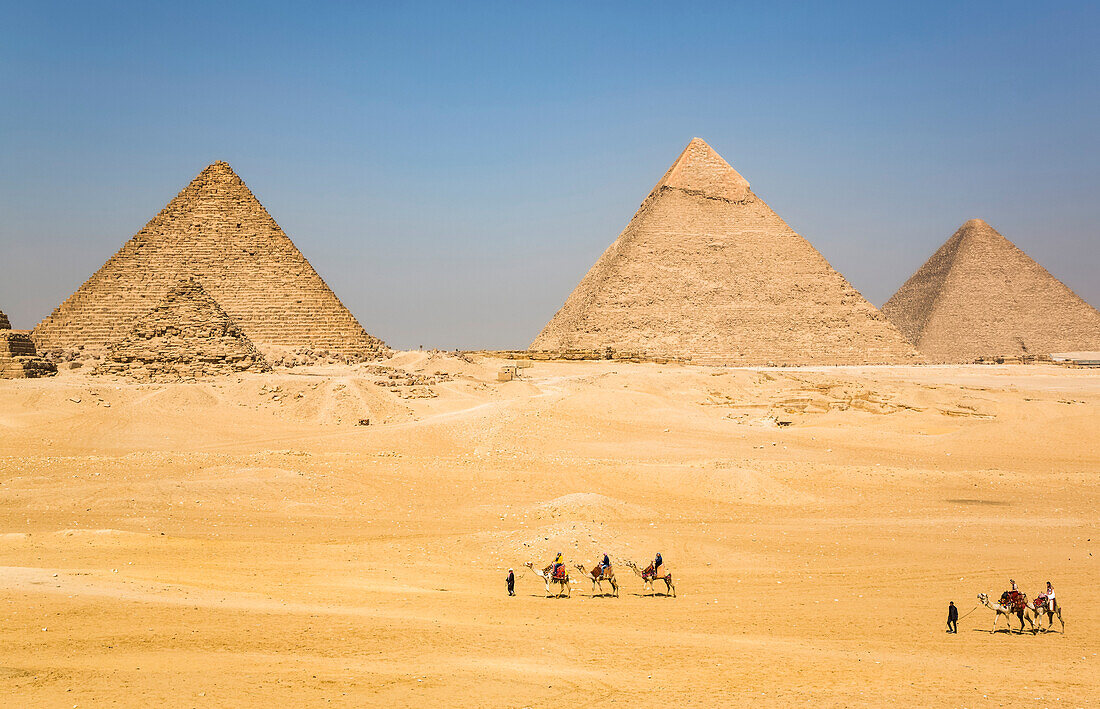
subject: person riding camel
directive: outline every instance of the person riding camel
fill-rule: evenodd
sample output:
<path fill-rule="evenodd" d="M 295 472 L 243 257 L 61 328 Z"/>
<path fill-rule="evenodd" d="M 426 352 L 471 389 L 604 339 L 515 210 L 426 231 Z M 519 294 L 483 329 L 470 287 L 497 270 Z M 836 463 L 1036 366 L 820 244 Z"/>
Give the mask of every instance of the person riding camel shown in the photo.
<path fill-rule="evenodd" d="M 602 560 L 600 565 L 602 573 L 606 574 L 610 568 L 611 564 L 608 553 L 605 553 Z"/>
<path fill-rule="evenodd" d="M 1047 607 L 1052 613 L 1056 610 L 1055 593 L 1050 581 L 1048 581 L 1046 585 L 1046 593 L 1045 591 Z"/>
<path fill-rule="evenodd" d="M 663 562 L 662 556 L 660 552 L 658 552 L 655 557 L 653 564 L 654 577 L 660 577 L 660 567 L 662 566 Z"/>
<path fill-rule="evenodd" d="M 1014 592 L 1018 592 L 1018 588 L 1017 584 L 1014 579 L 1010 579 L 1010 583 L 1011 589 Z"/>
<path fill-rule="evenodd" d="M 565 563 L 563 553 L 559 551 L 553 563 L 552 574 L 554 578 L 560 577 Z"/>

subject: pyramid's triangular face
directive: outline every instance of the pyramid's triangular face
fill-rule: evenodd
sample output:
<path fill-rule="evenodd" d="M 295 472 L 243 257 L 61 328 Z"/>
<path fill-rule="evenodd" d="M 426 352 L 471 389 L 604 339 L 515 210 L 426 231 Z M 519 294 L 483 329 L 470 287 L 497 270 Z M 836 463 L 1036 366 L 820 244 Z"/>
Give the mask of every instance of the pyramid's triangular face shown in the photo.
<path fill-rule="evenodd" d="M 321 348 L 348 354 L 369 354 L 385 347 L 380 341 L 368 335 L 338 299 L 228 164 L 218 161 L 205 169 L 135 236 L 34 330 L 34 337 L 40 348 L 65 348 L 87 345 L 98 346 L 120 337 L 135 320 L 158 304 L 179 279 L 195 276 L 256 345 Z"/>
<path fill-rule="evenodd" d="M 1033 355 L 1100 349 L 1100 313 L 980 218 L 966 222 L 883 306 L 883 311 L 928 359 L 937 362 L 970 362 L 982 357 Z"/>
<path fill-rule="evenodd" d="M 215 300 L 194 279 L 183 279 L 172 287 L 156 308 L 137 319 L 123 339 L 108 344 L 107 353 L 101 372 L 153 377 L 205 376 L 246 371 L 268 371 L 269 367 L 260 352 Z"/>
<path fill-rule="evenodd" d="M 748 182 L 702 140 L 694 139 L 648 196 L 628 226 L 601 257 L 531 345 L 534 350 L 612 350 L 712 364 L 846 364 L 911 362 L 918 355 L 904 337 L 803 239 L 750 190 Z"/>

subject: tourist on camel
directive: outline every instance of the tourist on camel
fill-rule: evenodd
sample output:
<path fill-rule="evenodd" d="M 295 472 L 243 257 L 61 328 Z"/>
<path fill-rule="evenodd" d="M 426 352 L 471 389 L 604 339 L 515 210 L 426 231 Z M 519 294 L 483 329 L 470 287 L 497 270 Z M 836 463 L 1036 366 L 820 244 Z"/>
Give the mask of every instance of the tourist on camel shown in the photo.
<path fill-rule="evenodd" d="M 662 556 L 660 552 L 658 552 L 655 557 L 653 564 L 654 576 L 659 578 L 660 574 L 660 567 L 662 566 L 663 562 Z"/>
<path fill-rule="evenodd" d="M 564 565 L 565 565 L 563 553 L 559 551 L 553 563 L 552 574 L 554 578 L 560 577 L 563 573 Z"/>
<path fill-rule="evenodd" d="M 602 573 L 606 575 L 606 574 L 610 568 L 611 564 L 609 556 L 606 551 L 600 564 Z"/>
<path fill-rule="evenodd" d="M 1047 599 L 1047 607 L 1053 612 L 1056 607 L 1055 598 L 1055 594 L 1054 590 L 1050 581 L 1048 581 L 1046 585 L 1046 590 L 1045 594 Z"/>

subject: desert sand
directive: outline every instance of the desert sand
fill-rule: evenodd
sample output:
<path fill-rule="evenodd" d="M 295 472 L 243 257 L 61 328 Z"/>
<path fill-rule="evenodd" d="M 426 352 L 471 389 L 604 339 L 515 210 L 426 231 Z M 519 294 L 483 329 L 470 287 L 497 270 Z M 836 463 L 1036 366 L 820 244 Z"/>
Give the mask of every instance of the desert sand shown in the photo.
<path fill-rule="evenodd" d="M 515 381 L 497 382 L 501 359 L 410 351 L 377 365 L 313 366 L 171 384 L 139 383 L 66 371 L 54 378 L 0 381 L 0 688 L 8 706 L 729 706 L 1089 706 L 1100 696 L 1100 613 L 1090 605 L 1100 577 L 1100 372 L 1043 365 L 736 369 L 626 362 L 536 362 Z M 976 593 L 1001 594 L 1012 576 L 1031 598 L 1051 579 L 1065 613 L 1066 633 L 990 633 L 994 613 L 976 606 Z M 596 597 L 578 575 L 569 599 L 547 599 L 541 582 L 521 565 L 563 551 L 569 563 L 592 564 L 605 549 L 612 556 L 621 586 L 620 598 Z M 646 562 L 659 550 L 674 575 L 678 597 L 648 596 L 624 561 Z M 963 615 L 958 636 L 944 634 L 947 606 L 953 599 Z M 505 595 L 507 568 L 517 569 L 517 597 Z"/>

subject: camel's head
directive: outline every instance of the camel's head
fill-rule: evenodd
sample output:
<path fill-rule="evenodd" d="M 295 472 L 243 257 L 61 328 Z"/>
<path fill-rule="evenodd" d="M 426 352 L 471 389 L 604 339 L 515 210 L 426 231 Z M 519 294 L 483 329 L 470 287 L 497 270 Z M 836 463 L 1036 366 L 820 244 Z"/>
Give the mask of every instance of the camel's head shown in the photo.
<path fill-rule="evenodd" d="M 984 593 L 979 593 L 978 592 L 977 597 L 980 602 L 984 603 L 988 602 L 988 595 Z"/>
<path fill-rule="evenodd" d="M 532 562 L 529 561 L 524 563 L 524 566 L 528 567 L 533 569 L 533 562 Z"/>

